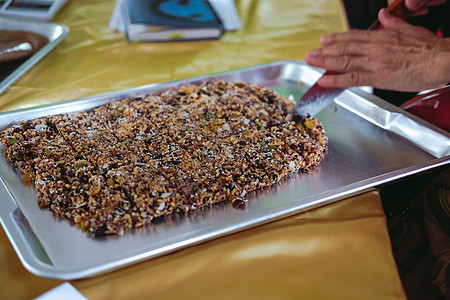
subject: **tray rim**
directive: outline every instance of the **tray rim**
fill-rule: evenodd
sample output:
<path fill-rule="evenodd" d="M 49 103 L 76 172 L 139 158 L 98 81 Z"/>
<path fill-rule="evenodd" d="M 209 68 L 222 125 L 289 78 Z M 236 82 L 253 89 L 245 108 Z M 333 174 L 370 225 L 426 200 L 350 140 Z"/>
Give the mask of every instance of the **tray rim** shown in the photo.
<path fill-rule="evenodd" d="M 18 20 L 17 18 L 6 16 L 2 16 L 2 18 L 10 22 L 16 22 L 16 24 L 34 26 L 44 26 L 53 27 L 55 31 L 59 31 L 58 35 L 52 40 L 38 51 L 30 57 L 15 70 L 3 80 L 0 83 L 0 95 L 2 94 L 13 84 L 26 73 L 36 64 L 44 57 L 55 48 L 58 44 L 62 42 L 70 32 L 70 28 L 63 24 L 51 22 L 35 21 L 34 20 L 22 19 Z M 26 30 L 37 33 L 42 35 L 43 34 L 35 30 Z M 17 28 L 17 30 L 24 30 L 23 27 Z"/>
<path fill-rule="evenodd" d="M 0 221 L 12 245 L 23 265 L 32 273 L 36 275 L 51 278 L 68 280 L 86 277 L 96 276 L 104 273 L 149 259 L 163 255 L 185 247 L 185 244 L 174 245 L 165 252 L 154 255 L 145 254 L 140 257 L 131 257 L 111 263 L 105 264 L 100 268 L 97 266 L 80 270 L 74 269 L 57 269 L 47 264 L 36 258 L 35 254 L 28 244 L 25 243 L 23 233 L 17 228 L 17 224 L 13 222 L 12 212 L 16 209 L 20 209 L 11 196 L 7 204 L 10 209 L 0 209 Z M 342 200 L 342 199 L 365 192 L 381 184 L 423 172 L 430 169 L 450 164 L 450 155 L 432 160 L 433 164 L 427 162 L 420 164 L 419 169 L 416 165 L 407 169 L 411 169 L 405 173 L 405 169 L 401 169 L 378 176 L 376 185 L 373 184 L 374 179 L 368 180 L 362 185 L 358 182 L 350 185 L 355 185 L 348 190 L 349 185 L 333 190 L 333 195 L 327 195 L 315 204 L 302 205 L 304 208 L 295 207 L 288 211 L 281 213 L 277 212 L 271 217 L 269 221 L 263 220 L 257 220 L 247 225 L 233 230 L 229 230 L 220 234 L 216 234 L 212 237 L 199 237 L 194 241 L 189 241 L 186 245 L 191 246 L 216 238 L 280 219 L 320 206 Z M 209 74 L 160 83 L 155 83 L 122 90 L 98 94 L 60 102 L 47 104 L 5 112 L 1 112 L 0 116 L 20 114 L 26 111 L 37 111 L 51 107 L 58 106 L 69 106 L 73 103 L 81 101 L 86 101 L 90 100 L 94 97 L 106 97 L 113 96 L 119 93 L 125 93 L 131 91 L 148 89 L 157 86 L 167 86 L 188 81 L 192 81 L 204 79 L 212 76 L 231 73 L 236 71 L 256 69 L 273 64 L 283 64 L 292 63 L 304 65 L 304 62 L 295 60 L 282 60 L 269 63 Z M 10 194 L 2 178 L 0 176 L 0 191 L 4 190 Z M 350 89 L 349 92 L 355 92 L 366 94 L 361 89 Z M 413 119 L 417 119 L 422 123 L 428 124 L 424 121 L 412 115 Z M 20 239 L 15 239 L 13 234 L 19 234 Z M 438 128 L 433 125 L 429 124 L 433 129 Z"/>

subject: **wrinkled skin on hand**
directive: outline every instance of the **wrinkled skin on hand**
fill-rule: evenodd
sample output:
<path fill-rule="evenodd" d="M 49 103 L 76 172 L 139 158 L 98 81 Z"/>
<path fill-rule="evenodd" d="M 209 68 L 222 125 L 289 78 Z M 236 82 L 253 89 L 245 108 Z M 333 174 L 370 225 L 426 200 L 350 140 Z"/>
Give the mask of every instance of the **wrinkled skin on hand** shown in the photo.
<path fill-rule="evenodd" d="M 383 8 L 379 13 L 379 19 L 384 29 L 371 31 L 363 30 L 353 30 L 343 33 L 338 33 L 325 36 L 321 39 L 322 48 L 308 52 L 306 56 L 306 62 L 310 65 L 341 73 L 337 75 L 323 76 L 317 83 L 324 87 L 372 86 L 379 89 L 414 92 L 440 87 L 450 81 L 450 39 L 439 38 L 425 28 L 411 25 L 399 18 L 391 15 Z"/>

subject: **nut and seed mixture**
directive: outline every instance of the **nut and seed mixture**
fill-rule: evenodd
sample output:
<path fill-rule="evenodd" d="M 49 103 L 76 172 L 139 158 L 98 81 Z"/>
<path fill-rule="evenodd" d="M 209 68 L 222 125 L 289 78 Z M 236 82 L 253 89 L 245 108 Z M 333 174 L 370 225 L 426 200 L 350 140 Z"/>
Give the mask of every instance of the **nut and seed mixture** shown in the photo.
<path fill-rule="evenodd" d="M 36 190 L 39 206 L 49 208 L 60 216 L 66 217 L 82 229 L 98 235 L 107 234 L 122 234 L 124 230 L 149 224 L 152 219 L 178 212 L 186 212 L 203 208 L 217 202 L 244 200 L 247 194 L 258 189 L 270 186 L 291 174 L 317 166 L 327 148 L 327 138 L 320 122 L 316 119 L 308 117 L 298 122 L 286 121 L 286 115 L 295 103 L 265 87 L 240 82 L 230 83 L 222 81 L 215 81 L 193 86 L 183 86 L 140 98 L 131 98 L 107 104 L 84 112 L 56 115 L 22 122 L 7 129 L 0 134 L 6 156 L 22 175 L 25 183 L 32 184 Z"/>

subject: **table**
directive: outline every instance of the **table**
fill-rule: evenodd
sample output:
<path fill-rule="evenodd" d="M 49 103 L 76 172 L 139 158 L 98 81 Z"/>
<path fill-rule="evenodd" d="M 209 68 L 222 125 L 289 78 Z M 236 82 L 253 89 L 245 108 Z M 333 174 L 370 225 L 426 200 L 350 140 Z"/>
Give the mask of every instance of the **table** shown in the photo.
<path fill-rule="evenodd" d="M 285 299 L 405 299 L 404 293 L 393 256 L 379 191 L 371 190 L 366 193 L 287 218 L 186 249 L 97 277 L 69 282 L 89 299 L 157 298 L 162 299 L 190 298 L 201 299 Z M 127 43 L 123 34 L 107 28 L 115 1 L 89 0 L 68 1 L 54 21 L 68 25 L 72 32 L 60 45 L 0 97 L 0 112 L 73 99 L 80 97 L 152 83 L 168 81 L 287 59 L 303 60 L 307 51 L 320 46 L 319 37 L 327 33 L 347 30 L 345 12 L 339 0 L 285 0 L 281 1 L 261 0 L 237 0 L 236 4 L 243 26 L 242 30 L 226 33 L 221 40 L 163 43 Z M 36 277 L 23 267 L 2 229 L 0 235 L 0 299 L 31 299 L 64 282 L 63 281 Z"/>

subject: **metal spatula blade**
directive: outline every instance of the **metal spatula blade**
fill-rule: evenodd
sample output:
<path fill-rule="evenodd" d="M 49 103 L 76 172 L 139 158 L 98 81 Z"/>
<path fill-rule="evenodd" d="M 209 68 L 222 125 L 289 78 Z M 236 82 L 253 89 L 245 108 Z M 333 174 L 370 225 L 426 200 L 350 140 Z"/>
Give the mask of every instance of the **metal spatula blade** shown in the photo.
<path fill-rule="evenodd" d="M 333 102 L 335 98 L 339 96 L 344 90 L 343 88 L 324 88 L 318 85 L 317 81 L 313 86 L 308 89 L 296 103 L 294 107 L 290 112 L 291 117 L 294 119 L 303 117 L 309 115 L 314 116 L 332 102 Z M 336 74 L 336 73 L 328 71 L 324 75 Z"/>
<path fill-rule="evenodd" d="M 292 119 L 298 120 L 304 118 L 309 115 L 314 116 L 328 105 L 333 102 L 335 98 L 345 90 L 344 88 L 326 88 L 319 86 L 317 82 L 307 90 L 305 94 L 297 101 L 293 109 L 289 112 L 288 116 Z M 403 0 L 397 0 L 386 8 L 391 14 L 406 20 L 413 14 L 409 11 L 408 11 Z M 367 30 L 376 30 L 382 27 L 380 23 L 377 19 Z M 321 76 L 336 74 L 337 72 L 327 71 Z"/>

